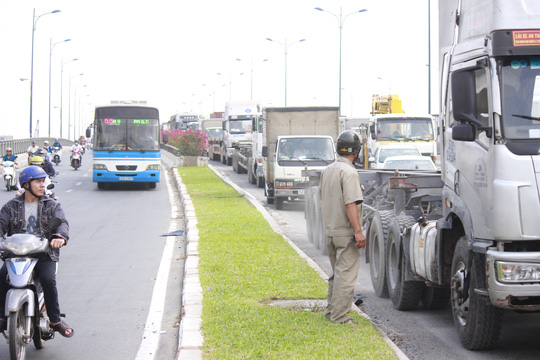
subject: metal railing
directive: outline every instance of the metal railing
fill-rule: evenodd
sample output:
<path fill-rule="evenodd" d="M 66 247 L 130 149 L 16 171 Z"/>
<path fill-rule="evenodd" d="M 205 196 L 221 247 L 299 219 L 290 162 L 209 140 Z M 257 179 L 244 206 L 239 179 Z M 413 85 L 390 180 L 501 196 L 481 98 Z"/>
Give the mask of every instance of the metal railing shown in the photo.
<path fill-rule="evenodd" d="M 55 142 L 55 138 L 45 137 L 38 138 L 30 138 L 22 139 L 4 140 L 0 141 L 0 152 L 1 156 L 5 155 L 7 146 L 13 149 L 13 154 L 17 155 L 26 153 L 27 149 L 32 145 L 32 141 L 36 141 L 36 142 L 39 147 L 43 147 L 44 141 L 49 141 L 50 147 Z M 67 139 L 59 138 L 60 143 L 64 146 L 71 146 L 73 143 L 73 141 Z"/>

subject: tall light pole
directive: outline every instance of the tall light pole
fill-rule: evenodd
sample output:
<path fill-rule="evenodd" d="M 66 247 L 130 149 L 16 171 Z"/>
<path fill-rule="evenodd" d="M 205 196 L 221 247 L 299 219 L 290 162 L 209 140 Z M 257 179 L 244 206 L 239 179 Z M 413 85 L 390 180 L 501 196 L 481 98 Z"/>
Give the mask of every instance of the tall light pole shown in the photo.
<path fill-rule="evenodd" d="M 50 48 L 49 69 L 49 98 L 48 119 L 48 137 L 50 137 L 51 123 L 51 83 L 52 85 L 51 76 L 51 70 L 52 56 L 52 52 L 55 46 L 58 44 L 71 41 L 71 39 L 66 39 L 62 41 L 57 42 L 53 44 L 52 39 L 51 37 L 50 42 Z"/>
<path fill-rule="evenodd" d="M 288 44 L 287 43 L 287 39 L 285 39 L 285 43 L 282 43 L 274 40 L 270 38 L 266 38 L 267 41 L 275 42 L 279 44 L 283 47 L 284 51 L 285 59 L 284 71 L 285 75 L 284 82 L 284 106 L 287 106 L 287 61 L 288 49 L 294 44 L 306 41 L 306 39 L 301 39 L 292 43 Z"/>
<path fill-rule="evenodd" d="M 64 137 L 63 136 L 63 78 L 64 66 L 69 63 L 78 60 L 78 57 L 73 59 L 65 62 L 64 63 L 62 59 L 61 72 L 61 83 L 60 104 L 60 138 Z M 69 128 L 68 126 L 68 139 L 69 137 Z"/>
<path fill-rule="evenodd" d="M 251 59 L 251 64 L 250 62 L 251 68 L 250 66 L 251 70 L 250 82 L 251 94 L 251 100 L 253 100 L 253 59 Z M 264 59 L 260 61 L 263 62 L 269 61 L 267 60 L 269 59 Z M 238 58 L 235 60 L 242 62 L 242 59 L 238 59 Z"/>
<path fill-rule="evenodd" d="M 347 17 L 352 14 L 366 12 L 368 9 L 364 9 L 352 12 L 344 16 L 342 14 L 342 9 L 340 6 L 340 12 L 339 16 L 331 12 L 324 10 L 320 7 L 316 7 L 315 10 L 316 10 L 328 13 L 332 15 L 337 19 L 339 27 L 339 93 L 338 91 L 339 97 L 339 116 L 341 116 L 342 91 L 341 87 L 342 77 L 342 31 L 344 23 Z"/>
<path fill-rule="evenodd" d="M 34 66 L 33 68 L 34 56 L 34 37 L 38 20 L 43 16 L 48 14 L 52 14 L 60 12 L 60 10 L 53 10 L 53 11 L 42 14 L 36 17 L 35 12 L 35 7 L 33 10 L 33 17 L 32 36 L 31 59 L 31 67 L 30 90 L 30 137 L 32 137 L 32 123 L 33 101 L 33 72 Z"/>
<path fill-rule="evenodd" d="M 431 114 L 431 21 L 430 19 L 431 15 L 430 4 L 431 0 L 428 0 L 428 66 L 428 114 Z"/>
<path fill-rule="evenodd" d="M 230 95 L 229 99 L 231 102 L 232 98 L 232 73 L 230 73 L 229 76 L 229 85 Z M 225 76 L 221 73 L 217 73 L 217 75 L 221 76 Z M 239 73 L 238 76 L 240 76 L 244 74 L 243 72 L 241 73 Z"/>
<path fill-rule="evenodd" d="M 73 78 L 73 76 L 70 76 L 69 89 L 69 95 L 68 100 L 69 104 L 68 115 L 68 140 L 70 136 L 71 124 L 71 82 Z M 84 74 L 85 73 L 81 73 L 76 76 L 83 76 Z M 75 105 L 74 107 L 74 111 L 76 111 L 75 109 Z M 74 132 L 74 137 L 75 135 L 75 130 Z"/>

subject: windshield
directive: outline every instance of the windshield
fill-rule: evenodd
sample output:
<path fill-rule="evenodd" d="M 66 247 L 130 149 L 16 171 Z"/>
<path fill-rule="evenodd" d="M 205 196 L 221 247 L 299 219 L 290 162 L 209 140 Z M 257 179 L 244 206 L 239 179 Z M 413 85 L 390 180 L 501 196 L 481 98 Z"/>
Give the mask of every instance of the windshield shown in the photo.
<path fill-rule="evenodd" d="M 385 140 L 390 141 L 406 141 L 410 140 L 429 141 L 434 140 L 434 132 L 431 119 L 429 118 L 414 118 L 402 118 L 380 119 L 377 120 L 377 125 L 376 129 L 377 133 L 377 140 L 383 141 Z"/>
<path fill-rule="evenodd" d="M 388 159 L 384 166 L 384 169 L 388 169 L 411 170 L 436 170 L 436 168 L 432 162 L 428 160 L 410 160 L 402 159 L 398 160 Z"/>
<path fill-rule="evenodd" d="M 408 148 L 396 148 L 392 149 L 381 149 L 379 158 L 379 162 L 383 163 L 385 159 L 389 157 L 396 156 L 420 156 L 422 155 L 418 149 Z"/>
<path fill-rule="evenodd" d="M 223 130 L 221 129 L 208 129 L 208 133 L 210 137 L 219 138 L 223 137 L 222 136 Z"/>
<path fill-rule="evenodd" d="M 153 150 L 159 150 L 159 121 L 156 119 L 137 119 L 115 118 L 96 118 L 95 150 L 109 150 L 107 151 L 120 150 L 144 151 Z"/>
<path fill-rule="evenodd" d="M 281 139 L 278 146 L 277 156 L 278 160 L 316 160 L 333 161 L 335 158 L 331 140 L 327 138 L 288 138 L 284 139 Z"/>
<path fill-rule="evenodd" d="M 501 87 L 502 97 L 503 127 L 504 136 L 509 139 L 527 139 L 540 138 L 540 57 L 536 56 L 521 56 L 505 58 L 502 65 Z"/>
<path fill-rule="evenodd" d="M 250 119 L 246 120 L 229 120 L 230 124 L 230 133 L 233 134 L 247 133 L 251 133 L 252 129 L 252 121 L 253 120 Z"/>

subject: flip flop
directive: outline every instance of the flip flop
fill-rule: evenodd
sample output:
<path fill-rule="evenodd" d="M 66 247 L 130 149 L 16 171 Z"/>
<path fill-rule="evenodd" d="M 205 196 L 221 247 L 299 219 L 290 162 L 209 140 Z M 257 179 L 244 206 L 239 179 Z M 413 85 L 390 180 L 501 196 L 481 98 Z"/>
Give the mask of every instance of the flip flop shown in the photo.
<path fill-rule="evenodd" d="M 57 331 L 61 335 L 67 338 L 69 338 L 73 336 L 74 334 L 74 330 L 67 325 L 64 321 L 61 321 L 61 322 L 54 325 L 51 324 L 50 326 L 53 330 Z M 70 334 L 66 334 L 66 333 L 68 330 L 72 330 Z"/>

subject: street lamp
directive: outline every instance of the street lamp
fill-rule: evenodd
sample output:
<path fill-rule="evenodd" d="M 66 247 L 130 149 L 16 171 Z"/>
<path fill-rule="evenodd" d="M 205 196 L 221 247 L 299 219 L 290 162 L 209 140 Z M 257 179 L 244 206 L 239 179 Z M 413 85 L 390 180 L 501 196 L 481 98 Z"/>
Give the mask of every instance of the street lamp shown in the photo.
<path fill-rule="evenodd" d="M 267 41 L 275 42 L 279 44 L 283 47 L 284 51 L 285 59 L 285 66 L 284 93 L 284 106 L 287 106 L 287 56 L 289 47 L 297 43 L 303 42 L 307 40 L 305 39 L 301 39 L 292 43 L 288 44 L 287 43 L 287 39 L 285 39 L 285 43 L 282 43 L 274 40 L 270 38 L 266 38 Z"/>
<path fill-rule="evenodd" d="M 230 97 L 229 99 L 231 102 L 232 98 L 232 73 L 230 73 L 229 76 L 229 83 Z M 217 75 L 221 76 L 225 76 L 223 74 L 219 73 L 217 73 Z M 238 76 L 240 76 L 244 74 L 243 72 L 241 73 L 239 73 Z"/>
<path fill-rule="evenodd" d="M 63 105 L 62 107 L 63 101 L 63 78 L 64 66 L 67 64 L 78 60 L 78 57 L 73 59 L 65 62 L 64 63 L 62 59 L 61 72 L 61 82 L 60 111 L 60 138 L 64 137 L 63 136 L 63 121 L 62 123 L 63 117 Z M 69 137 L 69 132 L 70 130 L 68 125 L 68 127 L 68 139 Z"/>
<path fill-rule="evenodd" d="M 68 100 L 69 104 L 68 113 L 68 140 L 70 136 L 71 124 L 71 81 L 73 78 L 73 76 L 70 76 L 69 89 L 69 95 Z M 81 73 L 76 76 L 83 76 L 84 74 L 85 73 Z M 76 110 L 74 105 L 74 107 L 74 113 Z M 75 135 L 75 130 L 74 132 L 74 137 Z"/>
<path fill-rule="evenodd" d="M 53 11 L 42 14 L 36 17 L 35 12 L 35 7 L 33 10 L 33 23 L 32 36 L 31 59 L 31 67 L 30 90 L 30 137 L 32 137 L 32 122 L 33 100 L 33 72 L 34 66 L 33 68 L 34 56 L 34 37 L 36 29 L 37 21 L 43 16 L 48 14 L 52 14 L 60 12 L 60 10 L 53 10 Z"/>
<path fill-rule="evenodd" d="M 52 52 L 55 46 L 58 44 L 71 41 L 71 39 L 66 39 L 62 41 L 57 42 L 53 44 L 52 41 L 52 37 L 50 40 L 50 49 L 49 70 L 49 104 L 48 123 L 49 121 L 48 128 L 48 137 L 50 137 L 51 123 L 51 82 L 52 84 L 51 77 L 51 70 L 52 56 Z"/>
<path fill-rule="evenodd" d="M 253 100 L 253 59 L 251 59 L 251 74 L 250 78 L 251 94 L 251 100 Z M 263 62 L 269 61 L 267 60 L 269 59 L 264 59 L 260 61 Z M 242 62 L 242 59 L 238 59 L 238 58 L 235 60 Z"/>
<path fill-rule="evenodd" d="M 347 17 L 352 14 L 366 12 L 368 9 L 364 9 L 352 12 L 348 14 L 343 17 L 342 13 L 342 9 L 340 6 L 340 12 L 339 17 L 335 14 L 331 12 L 324 10 L 320 7 L 316 7 L 315 10 L 316 10 L 328 13 L 332 15 L 337 19 L 339 27 L 339 39 L 340 37 L 339 44 L 339 88 L 338 86 L 339 92 L 339 116 L 341 116 L 341 97 L 342 99 L 341 93 L 342 71 L 342 31 L 344 23 Z"/>

